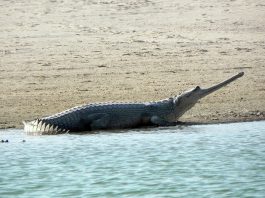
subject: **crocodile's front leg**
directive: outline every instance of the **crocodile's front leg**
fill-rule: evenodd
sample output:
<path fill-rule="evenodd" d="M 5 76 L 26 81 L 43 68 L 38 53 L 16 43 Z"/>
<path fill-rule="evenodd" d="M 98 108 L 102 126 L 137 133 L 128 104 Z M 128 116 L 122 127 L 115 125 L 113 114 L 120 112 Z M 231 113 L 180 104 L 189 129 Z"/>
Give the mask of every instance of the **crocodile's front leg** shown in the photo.
<path fill-rule="evenodd" d="M 160 126 L 175 126 L 179 123 L 175 122 L 171 122 L 167 121 L 162 118 L 158 116 L 152 116 L 150 120 L 152 124 Z"/>

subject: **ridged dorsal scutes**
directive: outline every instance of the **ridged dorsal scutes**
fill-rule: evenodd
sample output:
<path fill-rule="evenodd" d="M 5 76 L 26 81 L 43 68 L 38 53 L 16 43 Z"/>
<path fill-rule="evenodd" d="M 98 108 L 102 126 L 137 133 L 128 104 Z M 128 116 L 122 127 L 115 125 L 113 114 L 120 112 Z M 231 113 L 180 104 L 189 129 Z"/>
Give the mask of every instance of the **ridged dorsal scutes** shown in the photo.
<path fill-rule="evenodd" d="M 64 129 L 49 123 L 46 123 L 45 120 L 38 119 L 28 122 L 23 121 L 24 127 L 24 131 L 29 134 L 34 135 L 41 135 L 50 134 L 50 135 L 54 134 L 65 133 L 69 132 L 68 130 Z"/>
<path fill-rule="evenodd" d="M 158 101 L 152 101 L 145 103 L 148 104 L 157 104 L 155 105 L 164 104 L 168 104 L 173 102 L 173 98 L 165 98 L 167 99 L 163 99 Z"/>
<path fill-rule="evenodd" d="M 119 107 L 119 105 L 123 105 L 126 104 L 130 105 L 139 104 L 145 104 L 147 103 L 133 102 L 103 102 L 101 103 L 92 103 L 84 105 L 74 107 L 53 115 L 42 118 L 42 120 L 46 120 L 58 118 L 63 116 L 74 112 L 79 111 L 95 108 L 95 109 L 100 108 L 110 108 Z"/>
<path fill-rule="evenodd" d="M 161 113 L 161 110 L 167 112 L 173 107 L 173 98 L 168 98 L 161 100 L 157 101 L 143 102 L 113 102 L 93 103 L 74 107 L 53 115 L 27 122 L 23 122 L 24 124 L 24 129 L 26 133 L 33 134 L 33 133 L 40 134 L 57 134 L 69 132 L 69 131 L 76 127 L 78 128 L 79 120 L 84 115 L 88 115 L 92 112 L 98 111 L 101 112 L 112 112 L 112 109 L 117 109 L 118 113 L 123 107 L 125 111 L 127 109 L 132 109 L 134 112 L 145 111 L 145 107 L 147 106 L 146 110 L 151 108 L 149 107 L 156 106 L 151 110 L 156 112 L 158 108 Z"/>

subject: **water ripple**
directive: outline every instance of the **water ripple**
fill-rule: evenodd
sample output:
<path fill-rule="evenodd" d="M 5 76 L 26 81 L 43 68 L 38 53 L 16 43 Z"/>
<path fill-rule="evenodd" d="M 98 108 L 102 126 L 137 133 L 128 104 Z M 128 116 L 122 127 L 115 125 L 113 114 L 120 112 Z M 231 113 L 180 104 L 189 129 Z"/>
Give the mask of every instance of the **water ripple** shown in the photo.
<path fill-rule="evenodd" d="M 9 143 L 0 144 L 2 156 L 0 163 L 0 191 L 1 197 L 263 197 L 265 190 L 265 137 L 264 132 L 265 122 L 251 122 L 245 123 L 162 128 L 144 130 L 140 129 L 121 132 L 78 135 L 39 136 L 35 137 L 26 136 L 18 130 L 0 131 L 0 139 L 8 139 Z M 24 138 L 26 142 L 22 142 Z"/>

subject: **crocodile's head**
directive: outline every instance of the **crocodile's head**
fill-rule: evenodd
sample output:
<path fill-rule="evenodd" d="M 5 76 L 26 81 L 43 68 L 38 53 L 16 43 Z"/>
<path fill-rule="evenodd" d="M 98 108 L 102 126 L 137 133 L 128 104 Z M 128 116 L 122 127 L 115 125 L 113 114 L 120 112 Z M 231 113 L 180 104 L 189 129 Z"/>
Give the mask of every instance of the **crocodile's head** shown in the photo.
<path fill-rule="evenodd" d="M 184 113 L 194 106 L 200 99 L 216 91 L 225 86 L 244 75 L 244 72 L 241 72 L 236 75 L 220 83 L 209 88 L 203 89 L 198 86 L 177 96 L 174 98 L 175 110 L 175 114 L 176 118 L 177 118 L 181 117 Z"/>

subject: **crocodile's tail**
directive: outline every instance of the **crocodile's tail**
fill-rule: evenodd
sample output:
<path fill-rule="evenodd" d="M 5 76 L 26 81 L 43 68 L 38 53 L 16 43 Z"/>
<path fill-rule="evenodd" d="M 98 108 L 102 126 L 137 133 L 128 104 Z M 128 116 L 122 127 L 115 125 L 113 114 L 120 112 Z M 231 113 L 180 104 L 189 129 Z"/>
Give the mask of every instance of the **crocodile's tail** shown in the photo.
<path fill-rule="evenodd" d="M 23 121 L 24 126 L 24 130 L 27 134 L 32 135 L 54 135 L 58 134 L 67 133 L 70 131 L 48 123 L 46 123 L 45 120 L 38 119 L 31 121 L 30 121 Z"/>

